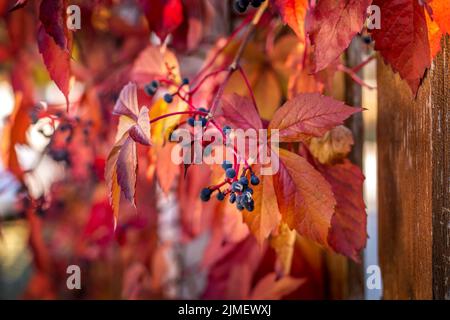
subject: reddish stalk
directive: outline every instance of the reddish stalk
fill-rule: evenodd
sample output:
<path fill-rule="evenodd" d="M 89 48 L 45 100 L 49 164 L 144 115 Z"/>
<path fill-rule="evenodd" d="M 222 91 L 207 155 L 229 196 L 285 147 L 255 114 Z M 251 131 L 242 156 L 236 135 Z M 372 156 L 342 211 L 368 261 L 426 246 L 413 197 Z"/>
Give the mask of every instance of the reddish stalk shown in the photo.
<path fill-rule="evenodd" d="M 224 45 L 223 45 L 217 50 L 213 56 L 209 61 L 198 73 L 193 79 L 193 83 L 195 83 L 203 74 L 205 72 L 212 66 L 218 57 L 225 49 L 237 35 L 251 20 L 251 16 L 247 16 L 241 23 L 231 34 L 227 39 Z"/>
<path fill-rule="evenodd" d="M 255 96 L 248 78 L 245 73 L 242 67 L 240 66 L 239 65 L 238 69 L 246 85 L 252 100 L 254 106 L 257 113 L 259 113 L 257 105 Z"/>
<path fill-rule="evenodd" d="M 341 64 L 342 65 L 338 65 L 337 70 L 341 71 L 345 73 L 351 77 L 356 83 L 362 86 L 366 87 L 371 90 L 376 89 L 376 87 L 370 85 L 365 82 L 351 69 Z"/>
<path fill-rule="evenodd" d="M 165 118 L 171 117 L 172 116 L 185 114 L 192 115 L 200 115 L 207 116 L 208 114 L 207 112 L 197 111 L 180 111 L 178 112 L 177 112 L 166 114 L 160 116 L 150 120 L 150 123 L 153 123 Z"/>

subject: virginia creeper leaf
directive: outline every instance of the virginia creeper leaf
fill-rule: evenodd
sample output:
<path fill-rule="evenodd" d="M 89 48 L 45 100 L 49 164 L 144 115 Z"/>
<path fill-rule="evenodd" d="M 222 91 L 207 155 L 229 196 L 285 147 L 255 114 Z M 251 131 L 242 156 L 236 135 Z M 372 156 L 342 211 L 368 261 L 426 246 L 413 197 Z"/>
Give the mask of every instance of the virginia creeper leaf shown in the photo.
<path fill-rule="evenodd" d="M 276 267 L 275 267 L 278 277 L 289 275 L 291 268 L 295 242 L 296 238 L 296 231 L 291 229 L 284 223 L 279 225 L 278 234 L 274 235 L 270 240 L 270 244 L 275 251 L 277 255 Z"/>
<path fill-rule="evenodd" d="M 155 32 L 163 42 L 167 36 L 178 28 L 183 21 L 183 8 L 181 0 L 140 0 L 141 4 L 145 13 L 150 29 Z"/>
<path fill-rule="evenodd" d="M 275 4 L 279 11 L 281 16 L 284 23 L 289 25 L 294 31 L 302 43 L 306 42 L 305 41 L 305 25 L 306 15 L 308 8 L 308 0 L 274 0 Z"/>
<path fill-rule="evenodd" d="M 330 0 L 320 0 L 317 4 L 312 13 L 311 19 L 308 23 L 307 31 L 314 49 L 315 65 L 316 63 L 315 71 L 317 72 L 324 69 L 331 63 L 336 60 L 349 45 L 354 36 L 362 29 L 366 15 L 366 11 L 372 0 L 346 0 L 342 1 Z"/>
<path fill-rule="evenodd" d="M 120 149 L 117 160 L 117 181 L 126 199 L 133 203 L 134 206 L 135 201 L 134 201 L 136 181 L 137 160 L 136 149 L 136 144 L 131 138 L 127 138 L 124 143 Z"/>
<path fill-rule="evenodd" d="M 64 95 L 66 99 L 67 107 L 69 104 L 68 98 L 70 90 L 71 74 L 71 58 L 69 50 L 61 48 L 45 30 L 42 24 L 38 31 L 38 43 L 39 51 L 42 55 L 43 59 L 51 78 L 56 84 L 57 86 Z"/>
<path fill-rule="evenodd" d="M 327 246 L 327 238 L 336 202 L 333 195 L 330 184 L 324 179 L 322 175 L 311 166 L 303 157 L 282 149 L 279 149 L 279 172 L 274 175 L 274 185 L 278 204 L 282 217 L 282 221 L 286 223 L 291 229 L 295 229 L 299 234 Z"/>
<path fill-rule="evenodd" d="M 432 9 L 433 14 L 433 18 L 436 22 L 443 33 L 450 33 L 450 2 L 447 0 L 431 0 L 431 3 L 429 0 L 429 4 Z"/>
<path fill-rule="evenodd" d="M 236 94 L 228 95 L 223 97 L 218 109 L 216 111 L 218 115 L 222 115 L 225 120 L 224 124 L 228 124 L 232 127 L 236 129 L 244 129 L 242 130 L 252 129 L 257 130 L 262 128 L 262 123 L 259 115 L 253 104 L 251 99 L 247 97 L 243 97 Z"/>
<path fill-rule="evenodd" d="M 379 6 L 381 10 L 381 29 L 376 29 L 372 32 L 375 43 L 375 49 L 379 51 L 387 63 L 389 63 L 394 71 L 399 73 L 402 79 L 406 80 L 414 94 L 416 93 L 426 69 L 431 66 L 431 56 L 428 38 L 427 25 L 425 15 L 425 8 L 416 0 L 375 0 L 374 4 Z"/>
<path fill-rule="evenodd" d="M 68 45 L 66 36 L 67 32 L 66 20 L 65 18 L 66 14 L 65 11 L 67 7 L 66 1 L 60 0 L 42 0 L 40 7 L 39 17 L 41 22 L 44 27 L 47 34 L 52 37 L 54 41 L 63 51 L 68 49 Z"/>
<path fill-rule="evenodd" d="M 365 247 L 367 238 L 366 226 L 367 218 L 363 196 L 363 187 L 364 177 L 360 168 L 353 164 L 348 159 L 342 163 L 331 166 L 323 166 L 321 170 L 326 180 L 330 183 L 337 202 L 334 215 L 331 220 L 331 228 L 328 235 L 328 241 L 331 247 L 337 252 L 345 255 L 356 261 L 360 261 L 360 251 Z"/>
<path fill-rule="evenodd" d="M 279 223 L 281 216 L 277 204 L 272 176 L 261 176 L 261 180 L 259 185 L 253 187 L 254 193 L 253 200 L 254 198 L 255 208 L 254 212 L 250 212 L 244 211 L 243 214 L 244 221 L 248 226 L 253 235 L 254 235 L 260 244 L 269 236 L 271 232 L 275 230 Z"/>
<path fill-rule="evenodd" d="M 313 136 L 319 137 L 324 135 L 327 131 L 340 124 L 351 115 L 362 110 L 361 109 L 347 106 L 343 102 L 337 101 L 332 98 L 321 95 L 317 93 L 306 93 L 300 94 L 285 103 L 275 114 L 269 125 L 269 129 L 279 129 L 280 142 L 287 142 L 304 141 Z"/>

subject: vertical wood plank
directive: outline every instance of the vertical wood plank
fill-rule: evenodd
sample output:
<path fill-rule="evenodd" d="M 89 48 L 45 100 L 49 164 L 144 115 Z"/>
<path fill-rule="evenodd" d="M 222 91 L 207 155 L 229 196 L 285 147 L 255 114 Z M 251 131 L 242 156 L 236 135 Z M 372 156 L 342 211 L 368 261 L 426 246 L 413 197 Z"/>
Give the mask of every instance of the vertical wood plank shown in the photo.
<path fill-rule="evenodd" d="M 431 71 L 431 86 L 433 91 L 439 93 L 431 95 L 432 117 L 432 139 L 433 143 L 432 150 L 432 159 L 433 171 L 432 190 L 433 194 L 432 207 L 433 216 L 432 220 L 433 228 L 433 298 L 450 300 L 450 234 L 449 230 L 450 226 L 450 151 L 449 125 L 450 85 L 450 39 L 448 36 L 442 43 L 444 48 L 442 53 L 436 61 Z"/>
<path fill-rule="evenodd" d="M 409 88 L 382 60 L 378 59 L 378 118 L 377 133 L 378 145 L 379 227 L 379 250 L 385 299 L 422 299 L 443 298 L 448 289 L 448 208 L 448 121 L 448 99 L 450 93 L 448 89 L 448 53 L 448 37 L 444 48 L 437 58 L 424 80 L 417 97 L 413 97 Z"/>

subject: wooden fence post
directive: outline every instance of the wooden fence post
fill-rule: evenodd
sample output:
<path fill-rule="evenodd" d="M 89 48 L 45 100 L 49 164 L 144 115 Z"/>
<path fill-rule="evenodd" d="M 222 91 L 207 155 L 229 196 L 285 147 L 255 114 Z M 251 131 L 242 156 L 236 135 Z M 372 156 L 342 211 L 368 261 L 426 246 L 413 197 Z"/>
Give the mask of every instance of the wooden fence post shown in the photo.
<path fill-rule="evenodd" d="M 379 254 L 383 280 L 383 299 L 450 299 L 449 268 L 449 242 L 450 210 L 449 169 L 450 159 L 449 155 L 448 114 L 450 99 L 450 42 L 448 36 L 443 42 L 443 48 L 428 72 L 416 97 L 413 97 L 409 88 L 382 60 L 378 58 L 378 123 L 377 127 L 378 149 L 379 234 Z"/>

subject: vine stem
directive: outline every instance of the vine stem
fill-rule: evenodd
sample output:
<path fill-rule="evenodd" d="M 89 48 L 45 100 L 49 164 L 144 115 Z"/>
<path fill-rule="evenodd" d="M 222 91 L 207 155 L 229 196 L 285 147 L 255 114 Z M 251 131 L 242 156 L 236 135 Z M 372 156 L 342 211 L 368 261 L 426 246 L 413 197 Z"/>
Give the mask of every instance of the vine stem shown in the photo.
<path fill-rule="evenodd" d="M 223 82 L 219 88 L 217 93 L 212 103 L 210 111 L 212 113 L 214 112 L 224 92 L 226 86 L 228 82 L 233 74 L 238 68 L 240 60 L 246 47 L 248 43 L 263 15 L 268 6 L 269 1 L 265 1 L 260 7 L 253 17 L 248 28 L 246 33 L 237 51 L 235 56 L 228 69 L 227 74 Z"/>
<path fill-rule="evenodd" d="M 178 111 L 180 112 L 176 112 L 165 114 L 150 120 L 150 123 L 153 123 L 158 121 L 162 119 L 177 115 L 187 114 L 192 115 L 200 115 L 207 116 L 208 114 L 207 112 L 197 111 Z"/>

